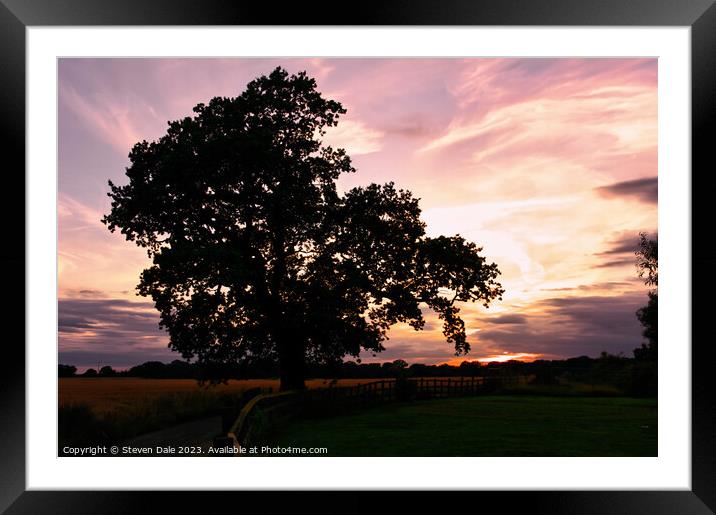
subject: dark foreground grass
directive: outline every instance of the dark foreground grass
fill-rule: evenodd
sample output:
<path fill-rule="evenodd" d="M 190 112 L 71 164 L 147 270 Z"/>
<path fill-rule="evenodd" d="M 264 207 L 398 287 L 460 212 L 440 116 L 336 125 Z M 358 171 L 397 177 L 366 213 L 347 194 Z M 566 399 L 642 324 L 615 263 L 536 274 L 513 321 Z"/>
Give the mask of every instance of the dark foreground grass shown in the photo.
<path fill-rule="evenodd" d="M 325 419 L 298 420 L 265 443 L 272 446 L 291 447 L 328 447 L 328 456 L 625 456 L 657 456 L 657 399 L 580 397 L 576 398 L 523 396 L 487 396 L 432 400 L 401 404 L 383 405 L 352 414 Z"/>
<path fill-rule="evenodd" d="M 85 404 L 66 403 L 59 406 L 58 413 L 58 436 L 60 447 L 68 446 L 86 446 L 115 444 L 138 435 L 168 428 L 191 421 L 217 415 L 235 399 L 236 395 L 216 390 L 183 391 L 153 396 L 137 396 L 132 403 L 118 403 L 98 409 Z M 215 431 L 220 432 L 221 426 L 220 421 Z M 176 445 L 173 441 L 165 445 Z"/>

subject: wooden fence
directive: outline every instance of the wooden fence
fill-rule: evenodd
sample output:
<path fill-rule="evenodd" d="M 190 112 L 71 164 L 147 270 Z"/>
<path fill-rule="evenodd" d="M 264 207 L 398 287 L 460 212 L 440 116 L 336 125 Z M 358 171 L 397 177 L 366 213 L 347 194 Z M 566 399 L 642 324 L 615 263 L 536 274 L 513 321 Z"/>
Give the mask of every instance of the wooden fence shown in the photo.
<path fill-rule="evenodd" d="M 415 397 L 419 399 L 431 398 L 450 397 L 488 393 L 494 385 L 492 381 L 488 380 L 489 378 L 473 376 L 474 377 L 444 378 L 420 378 L 415 380 Z"/>
<path fill-rule="evenodd" d="M 357 408 L 389 402 L 453 397 L 486 394 L 523 382 L 523 378 L 519 376 L 472 376 L 468 377 L 386 379 L 350 386 L 338 386 L 300 391 L 273 393 L 262 393 L 253 397 L 243 407 L 234 422 L 225 434 L 215 440 L 215 445 L 250 445 L 283 426 L 296 416 L 315 417 L 329 416 Z"/>
<path fill-rule="evenodd" d="M 330 405 L 347 406 L 370 404 L 380 402 L 452 397 L 485 394 L 489 393 L 524 382 L 524 378 L 520 376 L 471 376 L 469 377 L 451 377 L 443 378 L 437 377 L 394 379 L 381 380 L 348 387 L 331 387 L 322 389 L 308 390 L 304 393 L 304 401 L 308 409 L 315 405 L 325 408 Z"/>

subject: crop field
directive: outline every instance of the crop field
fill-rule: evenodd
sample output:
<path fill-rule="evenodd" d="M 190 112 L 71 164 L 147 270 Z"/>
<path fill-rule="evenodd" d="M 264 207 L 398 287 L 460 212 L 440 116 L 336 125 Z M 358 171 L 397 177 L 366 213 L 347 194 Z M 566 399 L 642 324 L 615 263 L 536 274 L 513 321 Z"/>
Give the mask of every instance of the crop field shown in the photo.
<path fill-rule="evenodd" d="M 195 379 L 151 379 L 120 377 L 110 378 L 78 378 L 59 378 L 58 388 L 59 406 L 59 440 L 64 443 L 93 445 L 118 441 L 158 430 L 170 428 L 186 422 L 215 416 L 225 407 L 234 403 L 243 391 L 256 387 L 269 388 L 278 391 L 279 379 L 232 380 L 225 384 L 201 386 Z M 328 387 L 332 380 L 315 379 L 306 382 L 309 388 Z M 350 386 L 375 379 L 348 379 L 337 381 L 339 385 Z M 217 426 L 216 433 L 221 429 Z"/>
<path fill-rule="evenodd" d="M 140 403 L 168 397 L 194 397 L 221 396 L 229 394 L 239 394 L 244 391 L 255 387 L 268 388 L 278 391 L 279 379 L 263 379 L 231 380 L 226 384 L 220 384 L 213 386 L 200 386 L 195 379 L 151 379 L 124 377 L 92 378 L 75 377 L 77 378 L 58 378 L 59 406 L 78 404 L 87 406 L 97 413 L 110 412 L 132 407 Z M 341 379 L 334 383 L 341 386 L 347 386 L 376 381 L 376 379 Z M 332 380 L 323 379 L 314 379 L 306 381 L 308 388 L 328 387 Z"/>

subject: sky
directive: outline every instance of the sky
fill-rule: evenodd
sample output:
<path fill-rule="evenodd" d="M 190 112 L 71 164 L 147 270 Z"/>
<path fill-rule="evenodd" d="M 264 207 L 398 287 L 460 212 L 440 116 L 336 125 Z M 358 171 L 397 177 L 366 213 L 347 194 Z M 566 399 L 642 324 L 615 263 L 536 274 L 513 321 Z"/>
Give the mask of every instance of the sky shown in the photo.
<path fill-rule="evenodd" d="M 455 358 L 453 347 L 444 341 L 439 320 L 427 311 L 425 330 L 418 332 L 404 325 L 393 326 L 383 353 L 361 356 L 364 362 L 404 359 L 411 363 L 456 363 L 467 360 L 554 359 L 607 352 L 627 355 L 643 341 L 635 311 L 646 303 L 648 289 L 636 273 L 634 252 L 641 231 L 657 234 L 657 59 L 464 58 L 460 59 L 241 59 L 60 59 L 58 95 L 58 316 L 59 362 L 84 368 L 108 365 L 120 370 L 149 360 L 170 361 L 181 357 L 167 348 L 168 338 L 158 327 L 158 315 L 150 300 L 135 294 L 140 272 L 151 263 L 144 251 L 118 233 L 111 234 L 99 220 L 110 210 L 107 180 L 124 185 L 129 150 L 136 141 L 157 139 L 165 133 L 168 121 L 192 115 L 192 107 L 215 96 L 236 97 L 248 82 L 280 65 L 292 73 L 306 70 L 325 97 L 340 101 L 348 111 L 324 138 L 326 143 L 346 149 L 357 171 L 339 178 L 339 191 L 356 186 L 393 181 L 419 198 L 428 236 L 459 234 L 483 247 L 482 254 L 498 265 L 506 294 L 488 308 L 473 304 L 460 305 L 472 350 L 467 357 Z"/>

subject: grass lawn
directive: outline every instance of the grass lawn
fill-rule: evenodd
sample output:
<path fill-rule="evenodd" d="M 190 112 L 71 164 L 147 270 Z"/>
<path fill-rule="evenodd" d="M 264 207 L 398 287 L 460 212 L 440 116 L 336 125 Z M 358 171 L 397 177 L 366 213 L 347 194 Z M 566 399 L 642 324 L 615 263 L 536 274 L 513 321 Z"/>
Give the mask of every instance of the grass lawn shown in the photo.
<path fill-rule="evenodd" d="M 327 447 L 329 456 L 647 456 L 657 456 L 657 400 L 614 397 L 554 397 L 521 395 L 517 396 L 482 396 L 423 401 L 379 406 L 351 414 L 326 419 L 296 420 L 266 443 L 272 446 Z"/>

